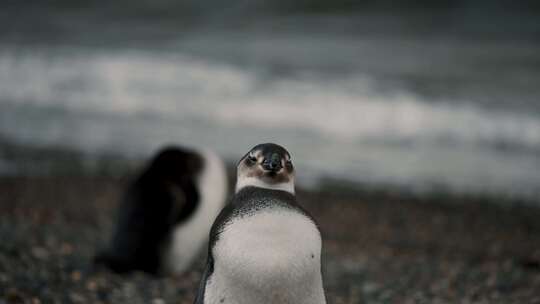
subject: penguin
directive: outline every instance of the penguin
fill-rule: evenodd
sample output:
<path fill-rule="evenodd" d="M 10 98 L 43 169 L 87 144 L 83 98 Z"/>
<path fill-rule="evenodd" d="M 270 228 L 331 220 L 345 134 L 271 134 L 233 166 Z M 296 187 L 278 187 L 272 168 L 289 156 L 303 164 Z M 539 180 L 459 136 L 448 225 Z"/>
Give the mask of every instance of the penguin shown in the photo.
<path fill-rule="evenodd" d="M 210 234 L 206 267 L 203 274 L 194 304 L 253 304 L 287 303 L 302 304 L 322 304 L 326 302 L 321 271 L 321 253 L 322 243 L 321 234 L 315 221 L 296 201 L 294 184 L 295 174 L 291 156 L 284 147 L 272 143 L 265 143 L 253 147 L 238 163 L 235 193 L 213 223 Z"/>
<path fill-rule="evenodd" d="M 110 246 L 104 251 L 96 256 L 94 260 L 95 264 L 104 266 L 117 273 L 125 273 L 133 271 L 141 271 L 155 275 L 179 274 L 187 270 L 208 241 L 208 232 L 214 220 L 226 202 L 228 183 L 223 162 L 216 154 L 206 151 L 201 152 L 179 147 L 167 147 L 158 153 L 149 164 L 127 187 L 118 210 L 118 217 Z"/>

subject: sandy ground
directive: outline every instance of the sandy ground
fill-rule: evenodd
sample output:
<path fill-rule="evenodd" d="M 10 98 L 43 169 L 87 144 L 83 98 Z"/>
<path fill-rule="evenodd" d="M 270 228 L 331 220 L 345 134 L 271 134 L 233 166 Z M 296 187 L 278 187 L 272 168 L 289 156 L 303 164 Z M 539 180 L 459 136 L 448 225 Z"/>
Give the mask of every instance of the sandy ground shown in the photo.
<path fill-rule="evenodd" d="M 314 192 L 299 191 L 299 200 L 319 222 L 324 238 L 323 270 L 328 303 L 540 303 L 540 209 L 520 206 L 502 207 L 491 201 L 468 198 L 434 197 L 421 199 L 389 193 L 368 193 L 358 190 L 339 191 L 332 187 Z M 117 202 L 126 181 L 120 178 L 75 177 L 59 177 L 26 178 L 18 177 L 0 178 L 0 303 L 192 303 L 205 254 L 191 272 L 176 278 L 154 278 L 141 273 L 121 276 L 93 268 L 90 263 L 91 257 L 108 239 Z"/>

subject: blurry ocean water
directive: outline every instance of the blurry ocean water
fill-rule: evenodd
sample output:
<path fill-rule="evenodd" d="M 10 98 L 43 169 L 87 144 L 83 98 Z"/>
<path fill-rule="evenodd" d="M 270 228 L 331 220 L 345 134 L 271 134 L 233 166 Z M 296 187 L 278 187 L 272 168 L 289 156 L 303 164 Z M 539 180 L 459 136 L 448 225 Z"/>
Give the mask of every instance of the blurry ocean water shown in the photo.
<path fill-rule="evenodd" d="M 83 38 L 77 36 L 89 29 L 87 25 L 64 26 L 62 39 L 46 39 L 50 34 L 37 32 L 33 42 L 32 31 L 7 30 L 0 41 L 0 135 L 22 144 L 71 147 L 94 154 L 110 151 L 137 157 L 149 156 L 166 143 L 212 148 L 234 161 L 254 144 L 271 141 L 283 144 L 292 152 L 301 183 L 314 185 L 320 177 L 342 178 L 373 185 L 393 185 L 420 191 L 443 189 L 459 193 L 506 195 L 540 202 L 540 42 L 527 36 L 518 39 L 497 36 L 487 39 L 481 35 L 464 38 L 456 34 L 422 33 L 420 25 L 389 34 L 380 32 L 381 18 L 357 18 L 338 16 L 327 17 L 273 17 L 245 26 L 241 24 L 223 28 L 205 26 L 178 31 L 174 24 L 161 32 L 162 24 L 140 28 L 145 39 L 138 40 L 129 35 L 129 27 L 100 35 L 95 29 Z"/>

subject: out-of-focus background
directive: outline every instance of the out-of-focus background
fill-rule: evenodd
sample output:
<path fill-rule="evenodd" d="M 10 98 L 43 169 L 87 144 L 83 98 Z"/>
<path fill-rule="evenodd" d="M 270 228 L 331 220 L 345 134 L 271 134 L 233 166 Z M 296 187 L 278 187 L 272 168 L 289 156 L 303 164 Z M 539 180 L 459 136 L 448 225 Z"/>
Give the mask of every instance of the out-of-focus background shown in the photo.
<path fill-rule="evenodd" d="M 157 279 L 140 274 L 123 277 L 93 270 L 90 264 L 93 253 L 108 241 L 117 204 L 127 182 L 158 149 L 173 144 L 215 149 L 232 167 L 241 155 L 260 142 L 279 142 L 291 152 L 297 170 L 298 198 L 319 222 L 324 238 L 323 270 L 329 303 L 540 303 L 540 1 L 485 0 L 441 1 L 174 0 L 101 1 L 56 0 L 30 1 L 5 0 L 0 3 L 0 303 L 191 303 L 200 277 L 200 265 L 180 278 Z"/>
<path fill-rule="evenodd" d="M 440 190 L 463 193 L 505 195 L 540 202 L 540 7 L 536 1 L 327 1 L 184 1 L 152 1 L 3 1 L 0 11 L 0 134 L 3 146 L 11 144 L 74 149 L 83 152 L 88 160 L 106 152 L 133 157 L 146 157 L 166 142 L 214 148 L 232 161 L 258 142 L 274 141 L 283 144 L 293 153 L 302 183 L 314 183 L 321 176 L 351 180 L 372 185 L 390 185 L 417 192 Z M 3 152 L 0 156 L 0 174 L 7 175 L 30 169 L 44 171 L 27 158 L 23 169 Z"/>

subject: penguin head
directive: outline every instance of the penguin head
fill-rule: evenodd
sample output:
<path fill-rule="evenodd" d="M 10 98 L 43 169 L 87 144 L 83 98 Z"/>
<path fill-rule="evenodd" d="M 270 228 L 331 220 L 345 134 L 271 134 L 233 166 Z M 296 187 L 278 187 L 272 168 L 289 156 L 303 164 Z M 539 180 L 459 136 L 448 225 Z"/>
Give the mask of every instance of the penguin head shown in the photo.
<path fill-rule="evenodd" d="M 193 179 L 202 169 L 204 160 L 202 158 L 197 152 L 181 147 L 170 146 L 160 150 L 150 163 L 147 169 L 147 174 L 151 175 L 152 179 L 158 180 L 167 180 L 178 183 L 183 180 L 188 179 Z"/>
<path fill-rule="evenodd" d="M 252 186 L 286 191 L 294 194 L 294 169 L 289 152 L 281 146 L 273 143 L 264 143 L 253 147 L 239 162 L 237 168 L 237 177 L 236 192 L 247 186 Z"/>

